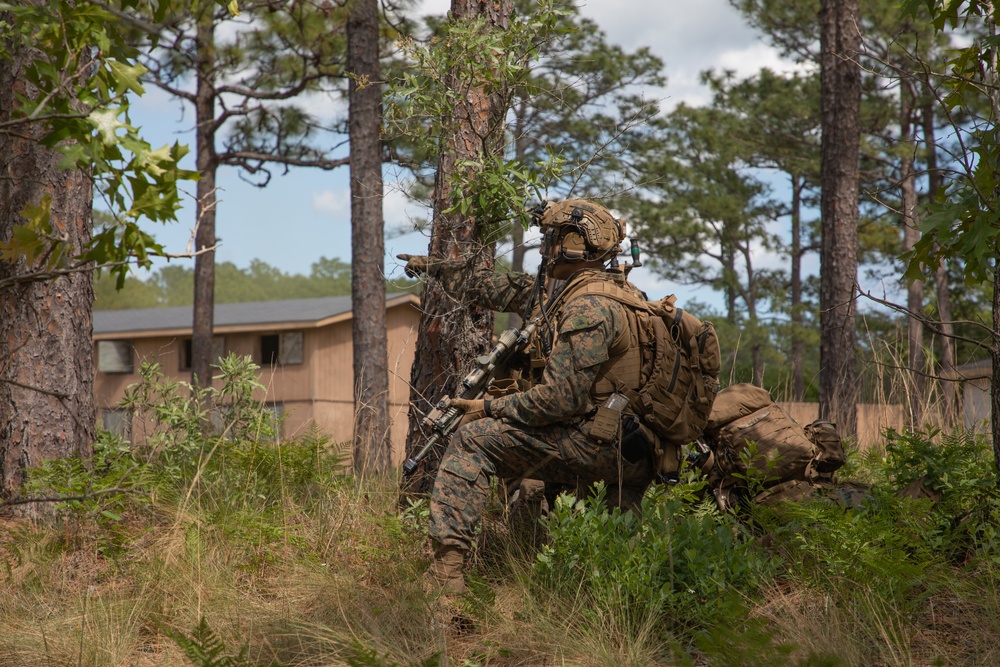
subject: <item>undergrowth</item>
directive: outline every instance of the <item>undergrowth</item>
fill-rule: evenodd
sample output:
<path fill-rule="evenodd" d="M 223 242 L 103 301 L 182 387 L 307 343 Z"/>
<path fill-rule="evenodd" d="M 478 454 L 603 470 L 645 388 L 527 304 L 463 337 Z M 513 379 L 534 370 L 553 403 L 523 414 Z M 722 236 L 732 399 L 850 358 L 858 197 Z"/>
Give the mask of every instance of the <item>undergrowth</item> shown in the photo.
<path fill-rule="evenodd" d="M 26 494 L 64 497 L 45 521 L 8 520 L 0 525 L 0 667 L 43 665 L 424 665 L 945 665 L 996 664 L 1000 659 L 992 638 L 1000 631 L 1000 598 L 996 591 L 1000 502 L 989 441 L 972 433 L 888 432 L 878 454 L 851 458 L 849 474 L 872 485 L 850 508 L 822 489 L 812 501 L 741 508 L 740 513 L 720 512 L 693 471 L 672 487 L 653 486 L 633 513 L 607 508 L 601 485 L 585 498 L 561 495 L 542 522 L 536 509 L 512 508 L 499 495 L 492 500 L 469 572 L 470 595 L 444 605 L 425 589 L 427 501 L 412 498 L 402 511 L 396 479 L 351 476 L 341 448 L 315 430 L 288 442 L 280 440 L 259 401 L 255 366 L 232 356 L 220 364 L 221 389 L 202 393 L 163 377 L 156 363 L 142 365 L 142 382 L 128 391 L 127 406 L 136 413 L 133 442 L 101 432 L 92 458 L 51 460 L 32 472 Z"/>

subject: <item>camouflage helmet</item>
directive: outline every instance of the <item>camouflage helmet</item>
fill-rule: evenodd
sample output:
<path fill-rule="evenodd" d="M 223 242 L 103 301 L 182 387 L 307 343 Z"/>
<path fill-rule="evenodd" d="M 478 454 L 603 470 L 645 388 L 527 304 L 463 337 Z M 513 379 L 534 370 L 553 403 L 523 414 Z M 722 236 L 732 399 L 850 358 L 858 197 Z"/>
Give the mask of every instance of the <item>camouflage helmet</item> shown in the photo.
<path fill-rule="evenodd" d="M 604 207 L 589 201 L 578 199 L 572 199 L 553 203 L 543 202 L 533 210 L 533 222 L 539 226 L 548 239 L 554 231 L 554 236 L 561 241 L 562 250 L 559 257 L 564 261 L 585 261 L 602 260 L 615 255 L 621 251 L 620 243 L 625 239 L 625 230 L 623 221 L 618 220 Z"/>

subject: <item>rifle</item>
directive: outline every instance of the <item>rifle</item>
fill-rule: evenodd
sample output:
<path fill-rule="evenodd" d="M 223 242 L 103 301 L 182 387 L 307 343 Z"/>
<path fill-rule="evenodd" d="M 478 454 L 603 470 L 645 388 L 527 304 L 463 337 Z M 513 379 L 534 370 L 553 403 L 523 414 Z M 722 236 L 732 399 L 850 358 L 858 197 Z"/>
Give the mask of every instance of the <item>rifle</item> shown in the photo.
<path fill-rule="evenodd" d="M 539 315 L 523 329 L 512 328 L 504 331 L 499 337 L 496 344 L 489 353 L 476 358 L 476 366 L 461 382 L 458 398 L 465 399 L 478 399 L 484 395 L 491 384 L 497 370 L 505 368 L 515 354 L 526 345 L 537 327 Z M 446 441 L 457 428 L 465 411 L 448 405 L 448 397 L 444 396 L 438 403 L 422 420 L 422 426 L 433 431 L 425 446 L 413 457 L 406 460 L 403 467 L 404 475 L 408 477 L 414 473 L 428 453 L 441 441 Z"/>

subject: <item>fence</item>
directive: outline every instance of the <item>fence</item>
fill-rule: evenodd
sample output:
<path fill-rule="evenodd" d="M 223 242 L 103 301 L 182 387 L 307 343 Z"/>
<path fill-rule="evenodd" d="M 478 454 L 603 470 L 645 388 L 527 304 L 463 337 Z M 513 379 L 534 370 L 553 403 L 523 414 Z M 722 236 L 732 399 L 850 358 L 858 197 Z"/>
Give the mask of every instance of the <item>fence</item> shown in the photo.
<path fill-rule="evenodd" d="M 900 431 L 903 427 L 904 414 L 902 406 L 898 404 L 857 404 L 857 423 L 858 427 L 857 446 L 859 450 L 864 451 L 874 446 L 880 447 L 882 443 L 882 433 L 888 426 Z M 780 406 L 788 412 L 790 416 L 801 424 L 807 424 L 817 419 L 819 415 L 819 403 L 797 402 L 779 402 Z"/>

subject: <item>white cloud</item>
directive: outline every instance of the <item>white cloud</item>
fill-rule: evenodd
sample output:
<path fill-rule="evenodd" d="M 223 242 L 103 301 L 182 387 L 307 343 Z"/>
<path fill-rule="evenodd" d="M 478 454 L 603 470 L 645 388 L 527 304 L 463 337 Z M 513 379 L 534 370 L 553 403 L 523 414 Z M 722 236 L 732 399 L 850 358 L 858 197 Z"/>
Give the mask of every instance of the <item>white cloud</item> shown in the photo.
<path fill-rule="evenodd" d="M 763 66 L 778 71 L 788 71 L 794 65 L 782 59 L 774 48 L 767 45 L 736 9 L 726 0 L 581 0 L 579 4 L 581 15 L 594 21 L 607 36 L 608 41 L 631 51 L 645 46 L 664 61 L 668 81 L 666 89 L 647 89 L 647 97 L 661 100 L 662 108 L 669 109 L 681 102 L 698 105 L 708 103 L 711 95 L 699 80 L 700 72 L 711 69 L 731 69 L 741 76 L 753 75 Z M 450 8 L 450 0 L 423 0 L 421 14 L 443 14 Z"/>
<path fill-rule="evenodd" d="M 805 70 L 805 66 L 790 61 L 781 57 L 780 53 L 773 47 L 759 41 L 743 48 L 726 51 L 720 54 L 717 59 L 719 69 L 734 71 L 741 79 L 755 74 L 764 68 L 781 73 L 788 73 Z"/>
<path fill-rule="evenodd" d="M 386 176 L 384 184 L 383 216 L 387 229 L 411 229 L 416 221 L 430 217 L 430 208 L 412 200 L 405 192 L 411 185 L 408 179 L 395 180 Z"/>
<path fill-rule="evenodd" d="M 350 194 L 349 190 L 323 190 L 323 191 L 311 193 L 311 199 L 312 209 L 318 212 L 331 214 L 335 216 L 342 216 L 349 219 L 350 213 Z"/>
<path fill-rule="evenodd" d="M 384 184 L 383 209 L 383 218 L 387 229 L 407 229 L 412 227 L 415 221 L 428 218 L 431 214 L 427 207 L 409 198 L 404 192 L 409 183 L 392 179 L 387 177 Z M 325 189 L 312 192 L 310 196 L 312 211 L 331 215 L 349 221 L 351 205 L 351 196 L 349 188 Z"/>

